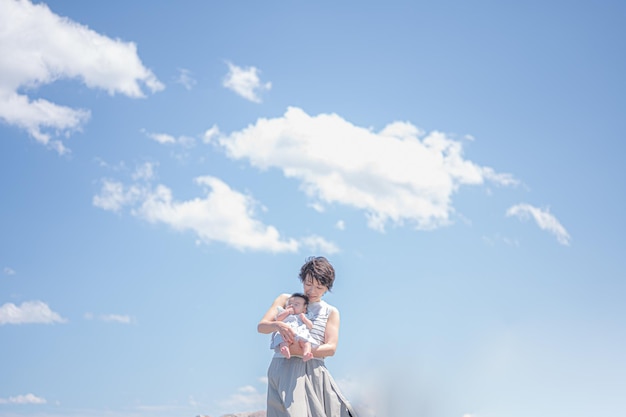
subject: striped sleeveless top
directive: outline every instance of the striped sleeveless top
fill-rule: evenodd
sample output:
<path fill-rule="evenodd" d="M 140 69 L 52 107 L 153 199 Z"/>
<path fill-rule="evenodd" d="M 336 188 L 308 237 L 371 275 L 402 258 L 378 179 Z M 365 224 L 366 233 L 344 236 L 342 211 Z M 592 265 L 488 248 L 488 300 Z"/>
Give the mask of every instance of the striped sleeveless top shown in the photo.
<path fill-rule="evenodd" d="M 307 316 L 313 323 L 313 327 L 310 331 L 311 336 L 317 341 L 319 345 L 323 344 L 325 340 L 325 330 L 328 318 L 332 310 L 332 307 L 324 301 L 319 301 L 321 302 L 311 303 L 308 307 Z"/>

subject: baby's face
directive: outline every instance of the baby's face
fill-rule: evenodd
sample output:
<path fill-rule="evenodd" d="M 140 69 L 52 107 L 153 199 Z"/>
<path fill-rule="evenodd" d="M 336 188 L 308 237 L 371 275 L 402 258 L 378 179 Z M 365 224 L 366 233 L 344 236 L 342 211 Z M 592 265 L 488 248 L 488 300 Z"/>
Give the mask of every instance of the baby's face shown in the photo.
<path fill-rule="evenodd" d="M 294 310 L 294 314 L 298 314 L 306 312 L 305 311 L 305 303 L 303 299 L 299 297 L 293 297 L 289 299 L 287 303 L 287 307 L 291 306 Z"/>

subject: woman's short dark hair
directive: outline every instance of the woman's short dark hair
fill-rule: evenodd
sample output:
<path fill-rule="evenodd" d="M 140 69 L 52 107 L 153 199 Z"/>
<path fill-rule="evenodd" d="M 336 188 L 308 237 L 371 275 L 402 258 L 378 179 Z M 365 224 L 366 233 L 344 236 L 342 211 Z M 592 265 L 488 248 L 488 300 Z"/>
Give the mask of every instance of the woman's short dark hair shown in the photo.
<path fill-rule="evenodd" d="M 316 257 L 309 257 L 301 268 L 299 275 L 300 280 L 304 283 L 308 276 L 317 281 L 322 285 L 327 287 L 330 292 L 333 285 L 335 277 L 335 272 L 333 267 L 325 257 L 320 256 Z"/>

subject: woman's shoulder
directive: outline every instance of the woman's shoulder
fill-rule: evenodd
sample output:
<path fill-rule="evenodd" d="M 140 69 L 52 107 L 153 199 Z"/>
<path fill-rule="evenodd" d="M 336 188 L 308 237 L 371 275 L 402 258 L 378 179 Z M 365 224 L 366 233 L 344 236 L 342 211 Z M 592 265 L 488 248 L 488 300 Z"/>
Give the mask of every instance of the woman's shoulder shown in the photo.
<path fill-rule="evenodd" d="M 338 308 L 322 300 L 320 303 L 323 307 L 323 308 L 327 310 L 329 314 L 334 312 L 337 314 L 339 314 L 339 312 Z"/>
<path fill-rule="evenodd" d="M 287 300 L 290 296 L 290 294 L 286 293 L 282 293 L 276 297 L 274 301 L 274 305 L 284 306 Z"/>

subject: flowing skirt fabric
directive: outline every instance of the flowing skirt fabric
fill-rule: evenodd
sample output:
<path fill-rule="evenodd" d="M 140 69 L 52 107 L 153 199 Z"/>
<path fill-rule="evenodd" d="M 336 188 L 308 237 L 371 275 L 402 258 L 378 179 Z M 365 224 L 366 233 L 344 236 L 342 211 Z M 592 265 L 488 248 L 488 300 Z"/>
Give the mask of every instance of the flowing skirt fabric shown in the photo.
<path fill-rule="evenodd" d="M 269 365 L 268 374 L 267 417 L 357 417 L 351 405 L 341 393 L 336 383 L 322 361 L 313 359 L 304 363 L 300 357 L 294 357 L 290 359 L 275 357 Z"/>

